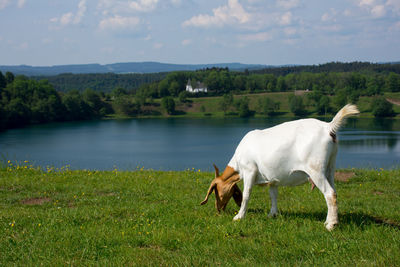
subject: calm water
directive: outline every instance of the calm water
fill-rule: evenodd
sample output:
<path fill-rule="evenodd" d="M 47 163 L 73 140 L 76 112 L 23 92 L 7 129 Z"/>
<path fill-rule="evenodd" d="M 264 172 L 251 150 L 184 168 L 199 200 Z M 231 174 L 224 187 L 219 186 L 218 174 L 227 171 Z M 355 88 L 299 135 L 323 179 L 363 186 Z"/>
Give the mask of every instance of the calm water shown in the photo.
<path fill-rule="evenodd" d="M 142 167 L 160 170 L 182 170 L 190 168 L 205 170 L 211 170 L 214 162 L 222 169 L 231 158 L 237 145 L 246 132 L 253 129 L 263 129 L 281 123 L 284 119 L 211 119 L 141 119 L 49 124 L 0 132 L 0 154 L 2 160 L 23 161 L 27 160 L 35 165 L 60 167 L 70 165 L 70 169 L 86 169 L 109 170 L 116 168 L 126 170 L 130 170 Z M 345 127 L 339 132 L 339 151 L 337 161 L 337 168 L 359 167 L 374 168 L 392 168 L 400 165 L 400 120 L 350 119 Z"/>

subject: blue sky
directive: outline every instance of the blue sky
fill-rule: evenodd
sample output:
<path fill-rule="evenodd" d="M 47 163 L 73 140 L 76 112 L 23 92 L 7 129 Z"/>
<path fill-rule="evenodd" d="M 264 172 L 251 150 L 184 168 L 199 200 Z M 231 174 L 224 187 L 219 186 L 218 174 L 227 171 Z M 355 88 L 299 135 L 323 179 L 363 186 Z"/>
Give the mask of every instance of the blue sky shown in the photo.
<path fill-rule="evenodd" d="M 288 64 L 317 64 L 335 61 L 360 61 L 383 62 L 400 60 L 400 0 L 337 0 L 333 1 L 317 0 L 134 0 L 0 0 L 0 65 L 16 65 L 23 64 L 39 66 L 53 65 L 97 63 L 104 64 L 120 62 L 156 61 L 169 63 L 192 64 L 234 62 L 275 65 Z"/>

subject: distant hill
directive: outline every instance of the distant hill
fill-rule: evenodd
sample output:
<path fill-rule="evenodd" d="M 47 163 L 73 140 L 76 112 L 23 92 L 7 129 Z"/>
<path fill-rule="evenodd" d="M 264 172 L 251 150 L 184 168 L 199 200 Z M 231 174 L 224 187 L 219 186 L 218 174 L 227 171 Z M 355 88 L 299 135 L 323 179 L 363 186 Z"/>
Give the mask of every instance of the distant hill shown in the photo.
<path fill-rule="evenodd" d="M 0 65 L 0 71 L 5 72 L 9 71 L 17 75 L 20 74 L 28 76 L 47 76 L 56 75 L 64 73 L 80 74 L 97 73 L 114 73 L 118 74 L 127 73 L 152 73 L 178 71 L 192 71 L 201 69 L 217 67 L 218 68 L 228 68 L 231 70 L 246 70 L 244 69 L 252 70 L 268 68 L 270 66 L 264 65 L 233 63 L 202 64 L 174 64 L 155 62 L 131 62 L 129 63 L 118 63 L 102 65 L 100 64 L 89 64 L 67 65 L 43 66 L 32 66 L 24 65 L 12 66 Z"/>

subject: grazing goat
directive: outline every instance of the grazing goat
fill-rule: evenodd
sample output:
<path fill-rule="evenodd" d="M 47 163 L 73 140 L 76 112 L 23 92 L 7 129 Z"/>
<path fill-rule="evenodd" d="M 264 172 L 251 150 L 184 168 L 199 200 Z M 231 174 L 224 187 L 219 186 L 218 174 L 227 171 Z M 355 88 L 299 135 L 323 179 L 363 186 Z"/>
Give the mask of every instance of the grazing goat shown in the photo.
<path fill-rule="evenodd" d="M 217 211 L 223 210 L 232 196 L 240 209 L 234 220 L 238 220 L 244 218 L 253 185 L 269 185 L 269 189 L 271 201 L 271 208 L 269 216 L 275 216 L 278 212 L 277 206 L 278 186 L 296 186 L 304 183 L 308 180 L 322 192 L 327 203 L 328 211 L 325 225 L 328 230 L 332 230 L 338 222 L 337 203 L 334 182 L 335 164 L 337 152 L 337 132 L 348 116 L 360 113 L 355 105 L 348 104 L 339 111 L 330 123 L 320 121 L 316 119 L 304 119 L 288 122 L 263 130 L 253 130 L 246 134 L 239 144 L 232 158 L 222 175 L 220 177 L 218 168 L 214 165 L 216 178 L 212 181 L 205 199 L 200 205 L 207 203 L 210 194 L 215 191 Z M 244 182 L 243 195 L 236 183 L 241 180 Z"/>

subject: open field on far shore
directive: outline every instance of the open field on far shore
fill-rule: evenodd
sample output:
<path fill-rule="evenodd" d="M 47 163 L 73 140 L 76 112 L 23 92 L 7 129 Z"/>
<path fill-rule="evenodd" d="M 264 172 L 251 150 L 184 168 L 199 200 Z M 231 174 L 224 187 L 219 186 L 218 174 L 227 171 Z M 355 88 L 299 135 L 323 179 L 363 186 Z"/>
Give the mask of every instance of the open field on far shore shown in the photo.
<path fill-rule="evenodd" d="M 35 168 L 27 162 L 19 164 L 7 162 L 0 169 L 0 266 L 58 266 L 62 265 L 85 266 L 91 265 L 110 266 L 170 266 L 174 265 L 211 266 L 219 265 L 228 266 L 281 265 L 400 266 L 400 170 L 346 170 L 338 172 L 336 184 L 338 195 L 340 225 L 330 233 L 325 228 L 326 206 L 323 196 L 318 190 L 310 191 L 310 184 L 289 188 L 280 188 L 278 202 L 281 215 L 273 219 L 267 218 L 270 202 L 267 187 L 255 187 L 249 205 L 249 212 L 244 220 L 237 222 L 231 221 L 238 208 L 231 200 L 225 213 L 218 215 L 214 207 L 214 196 L 205 207 L 198 205 L 204 198 L 213 174 L 193 169 L 181 172 L 144 170 L 139 167 L 136 171 L 72 171 L 65 168 L 59 170 L 52 168 Z"/>
<path fill-rule="evenodd" d="M 234 103 L 225 113 L 221 109 L 219 104 L 222 100 L 222 96 L 215 96 L 213 97 L 189 97 L 185 103 L 181 103 L 178 98 L 174 98 L 176 105 L 176 113 L 172 116 L 177 117 L 227 117 L 238 116 L 237 108 Z M 282 117 L 296 117 L 290 110 L 290 105 L 289 101 L 294 92 L 271 92 L 267 93 L 263 92 L 264 93 L 242 94 L 233 96 L 236 101 L 243 97 L 247 97 L 249 101 L 249 109 L 254 112 L 256 117 L 264 117 L 268 116 L 262 113 L 259 106 L 259 100 L 267 97 L 271 99 L 276 103 L 279 103 L 279 108 L 273 116 Z M 361 113 L 358 117 L 372 118 L 374 117 L 372 113 L 371 104 L 374 98 L 374 97 L 361 96 L 355 104 L 357 105 Z M 152 115 L 140 115 L 140 117 L 150 117 L 171 116 L 166 114 L 161 105 L 161 99 L 153 99 L 153 105 L 148 104 L 142 108 Z M 385 93 L 384 97 L 393 104 L 394 111 L 398 115 L 392 118 L 400 118 L 400 93 Z M 307 100 L 306 96 L 309 92 L 302 91 L 300 94 L 296 93 L 296 95 L 301 95 L 305 98 L 306 117 L 314 117 L 323 116 L 326 114 L 319 115 L 315 112 L 315 108 L 311 102 Z M 334 96 L 330 96 L 331 113 L 327 113 L 326 116 L 334 116 L 337 111 L 334 106 Z M 112 115 L 111 118 L 117 118 L 122 117 L 119 115 Z"/>

